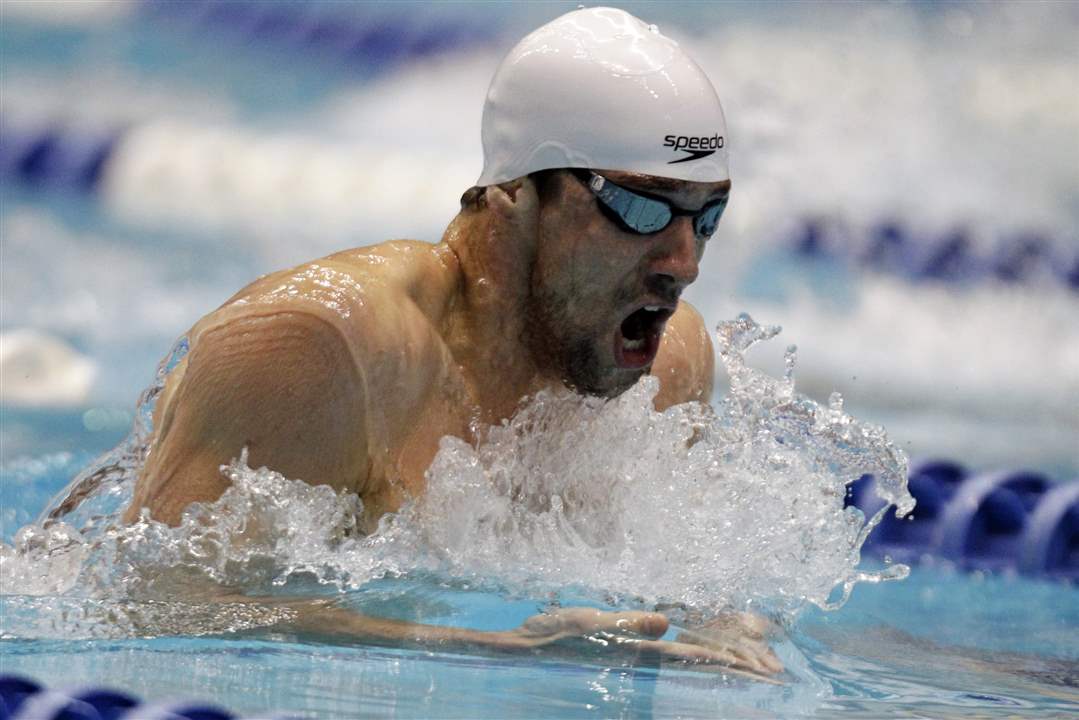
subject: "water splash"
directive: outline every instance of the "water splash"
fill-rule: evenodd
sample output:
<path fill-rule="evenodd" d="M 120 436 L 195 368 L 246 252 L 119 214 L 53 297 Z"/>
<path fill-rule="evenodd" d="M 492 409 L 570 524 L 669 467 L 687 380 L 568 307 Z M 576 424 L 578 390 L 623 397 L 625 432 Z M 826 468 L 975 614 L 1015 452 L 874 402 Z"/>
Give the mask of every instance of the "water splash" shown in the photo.
<path fill-rule="evenodd" d="M 906 488 L 907 462 L 881 429 L 845 415 L 838 394 L 827 408 L 794 391 L 792 348 L 785 377 L 777 380 L 745 364 L 748 349 L 779 334 L 779 327 L 762 327 L 745 315 L 718 326 L 718 352 L 731 379 L 731 394 L 714 410 L 692 402 L 657 413 L 652 406 L 659 384 L 651 376 L 611 402 L 564 393 L 540 393 L 512 419 L 490 431 L 477 447 L 446 437 L 429 471 L 427 495 L 401 515 L 452 573 L 504 580 L 509 586 L 539 591 L 574 585 L 605 591 L 616 602 L 670 603 L 695 607 L 767 605 L 774 609 L 793 610 L 809 602 L 829 609 L 841 606 L 855 583 L 904 576 L 907 568 L 895 565 L 880 573 L 859 571 L 860 547 L 887 507 L 866 522 L 860 511 L 844 507 L 845 487 L 864 473 L 874 473 L 883 498 L 905 515 L 915 504 Z M 829 599 L 838 585 L 839 599 Z"/>
<path fill-rule="evenodd" d="M 867 520 L 857 508 L 843 508 L 847 485 L 865 473 L 874 473 L 881 496 L 904 514 L 914 506 L 906 487 L 906 459 L 879 428 L 845 415 L 837 393 L 825 407 L 795 392 L 793 346 L 782 379 L 747 366 L 744 353 L 780 333 L 745 316 L 718 326 L 718 353 L 731 379 L 731 393 L 715 407 L 691 402 L 657 413 L 653 404 L 659 382 L 650 376 L 613 401 L 550 390 L 527 400 L 514 417 L 485 431 L 475 445 L 446 436 L 427 473 L 427 494 L 382 520 L 378 532 L 364 537 L 359 531 L 360 498 L 246 466 L 246 453 L 224 468 L 232 484 L 217 502 L 192 504 L 174 529 L 143 516 L 128 526 L 118 522 L 149 434 L 149 411 L 140 412 L 132 438 L 72 484 L 82 502 L 56 501 L 37 524 L 22 529 L 11 546 L 0 546 L 5 595 L 47 596 L 54 611 L 76 597 L 85 600 L 84 613 L 65 613 L 88 636 L 136 627 L 141 635 L 175 628 L 169 603 L 179 597 L 203 599 L 223 587 L 255 594 L 330 594 L 357 590 L 376 578 L 432 574 L 519 596 L 573 595 L 616 605 L 704 610 L 754 607 L 789 615 L 809 603 L 825 608 L 839 608 L 855 584 L 905 576 L 906 568 L 895 564 L 878 573 L 859 569 L 860 546 L 886 510 Z M 144 396 L 143 409 L 150 408 L 176 353 Z M 257 623 L 262 615 L 236 611 L 238 628 Z"/>

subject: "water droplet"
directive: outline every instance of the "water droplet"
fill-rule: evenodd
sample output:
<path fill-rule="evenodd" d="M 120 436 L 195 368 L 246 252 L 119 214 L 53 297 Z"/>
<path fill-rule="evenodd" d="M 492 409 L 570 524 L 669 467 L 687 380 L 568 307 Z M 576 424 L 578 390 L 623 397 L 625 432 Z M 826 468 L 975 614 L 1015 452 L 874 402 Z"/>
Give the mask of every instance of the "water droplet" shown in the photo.
<path fill-rule="evenodd" d="M 793 382 L 793 374 L 796 366 L 797 358 L 797 346 L 794 344 L 789 344 L 786 349 L 784 355 L 785 372 L 784 377 L 786 381 Z"/>

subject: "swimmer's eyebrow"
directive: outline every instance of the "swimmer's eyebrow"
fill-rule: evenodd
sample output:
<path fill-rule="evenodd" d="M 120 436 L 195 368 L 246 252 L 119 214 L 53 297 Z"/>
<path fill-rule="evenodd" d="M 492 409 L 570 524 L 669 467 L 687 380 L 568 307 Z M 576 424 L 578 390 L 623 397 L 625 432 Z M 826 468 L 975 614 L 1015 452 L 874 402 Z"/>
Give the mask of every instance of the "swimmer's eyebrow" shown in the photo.
<path fill-rule="evenodd" d="M 675 193 L 682 189 L 684 181 L 661 177 L 646 175 L 628 177 L 623 180 L 616 182 L 631 190 L 636 189 L 646 192 L 667 193 Z M 716 188 L 710 195 L 710 199 L 720 199 L 729 195 L 731 183 L 728 179 L 717 184 Z"/>

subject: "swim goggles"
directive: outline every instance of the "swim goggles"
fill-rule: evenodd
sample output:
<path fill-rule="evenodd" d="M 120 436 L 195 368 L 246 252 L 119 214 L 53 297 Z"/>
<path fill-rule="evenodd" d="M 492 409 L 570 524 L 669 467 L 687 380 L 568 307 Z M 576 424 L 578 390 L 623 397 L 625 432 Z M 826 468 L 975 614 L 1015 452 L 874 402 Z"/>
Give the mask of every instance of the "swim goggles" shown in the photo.
<path fill-rule="evenodd" d="M 694 232 L 698 237 L 709 238 L 715 231 L 728 201 L 726 197 L 710 202 L 698 211 L 684 210 L 673 205 L 665 199 L 630 190 L 619 185 L 602 176 L 588 170 L 571 168 L 570 172 L 589 188 L 599 201 L 600 206 L 604 213 L 623 229 L 636 234 L 652 234 L 665 229 L 676 216 L 692 216 Z"/>

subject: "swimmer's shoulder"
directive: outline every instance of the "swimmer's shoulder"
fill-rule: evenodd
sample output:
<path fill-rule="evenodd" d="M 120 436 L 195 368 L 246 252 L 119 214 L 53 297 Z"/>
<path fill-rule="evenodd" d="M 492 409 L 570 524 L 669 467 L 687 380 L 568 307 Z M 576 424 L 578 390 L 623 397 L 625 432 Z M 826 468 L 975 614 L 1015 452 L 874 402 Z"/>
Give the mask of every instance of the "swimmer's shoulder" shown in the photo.
<path fill-rule="evenodd" d="M 660 348 L 651 371 L 660 381 L 661 388 L 655 404 L 659 410 L 688 401 L 709 402 L 712 394 L 714 382 L 714 349 L 702 316 L 691 304 L 683 300 L 679 302 L 678 309 L 668 322 Z"/>
<path fill-rule="evenodd" d="M 456 257 L 444 246 L 420 241 L 394 240 L 375 245 L 346 250 L 258 278 L 196 324 L 188 335 L 194 343 L 204 331 L 233 323 L 242 318 L 267 317 L 282 313 L 313 315 L 346 335 L 365 334 L 394 323 L 400 314 L 417 311 L 436 318 L 448 307 L 460 280 Z"/>
<path fill-rule="evenodd" d="M 459 283 L 456 257 L 445 246 L 415 241 L 395 241 L 341 252 L 259 278 L 202 319 L 188 333 L 192 354 L 208 342 L 231 347 L 230 352 L 249 355 L 265 353 L 262 348 L 273 347 L 281 368 L 300 367 L 314 357 L 336 357 L 332 372 L 345 378 L 357 378 L 368 388 L 407 388 L 389 403 L 407 408 L 415 404 L 431 384 L 442 381 L 450 360 L 439 330 L 442 315 L 453 302 Z M 187 371 L 187 358 L 171 373 L 159 409 L 167 408 Z M 304 337 L 302 345 L 288 340 L 293 337 Z M 287 349 L 293 354 L 287 358 L 280 355 Z"/>
<path fill-rule="evenodd" d="M 445 370 L 444 352 L 433 323 L 420 311 L 418 303 L 435 304 L 452 284 L 453 260 L 440 256 L 440 250 L 427 243 L 395 242 L 329 256 L 259 278 L 197 323 L 188 334 L 191 350 L 169 377 L 154 415 L 159 438 L 169 435 L 169 428 L 184 425 L 183 407 L 198 420 L 186 426 L 239 428 L 250 434 L 267 426 L 290 427 L 298 417 L 303 427 L 322 428 L 329 437 L 366 426 L 371 407 L 379 407 L 378 432 L 390 432 L 419 405 L 430 383 L 439 381 Z M 257 445 L 282 449 L 275 461 L 286 467 L 296 458 L 284 451 L 294 445 L 279 438 Z M 245 444 L 246 436 L 232 442 L 235 452 Z M 228 434 L 214 430 L 215 443 Z M 194 435 L 187 427 L 177 437 Z"/>
<path fill-rule="evenodd" d="M 461 286 L 462 278 L 460 265 L 456 256 L 445 243 L 436 244 L 413 240 L 392 240 L 376 245 L 348 250 L 331 255 L 326 259 L 351 269 L 359 277 L 378 277 L 388 291 L 402 296 L 428 315 L 436 318 L 446 311 Z"/>

